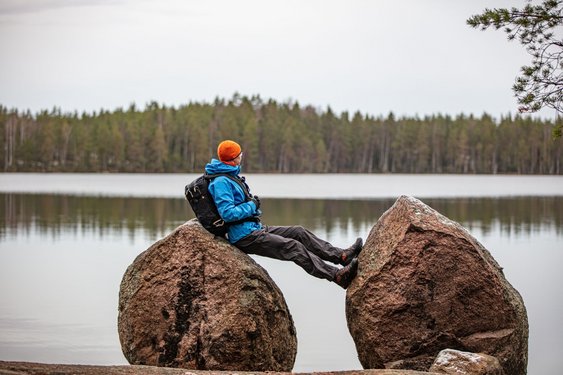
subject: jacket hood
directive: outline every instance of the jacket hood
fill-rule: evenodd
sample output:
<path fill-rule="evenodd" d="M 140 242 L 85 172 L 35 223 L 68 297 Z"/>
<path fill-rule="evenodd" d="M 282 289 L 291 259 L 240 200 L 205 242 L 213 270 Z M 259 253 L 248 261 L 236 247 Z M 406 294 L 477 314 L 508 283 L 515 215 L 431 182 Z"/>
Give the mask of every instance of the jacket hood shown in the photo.
<path fill-rule="evenodd" d="M 239 166 L 232 166 L 224 163 L 218 160 L 213 158 L 210 163 L 206 164 L 205 171 L 207 174 L 220 174 L 218 173 L 237 175 L 240 173 L 241 167 Z"/>

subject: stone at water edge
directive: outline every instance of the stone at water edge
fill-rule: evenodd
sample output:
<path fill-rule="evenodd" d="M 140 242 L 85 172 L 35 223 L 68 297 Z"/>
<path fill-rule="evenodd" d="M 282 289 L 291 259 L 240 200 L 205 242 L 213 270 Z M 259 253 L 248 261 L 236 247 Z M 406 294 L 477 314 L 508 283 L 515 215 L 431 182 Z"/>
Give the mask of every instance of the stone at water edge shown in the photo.
<path fill-rule="evenodd" d="M 451 349 L 445 349 L 440 352 L 430 368 L 430 371 L 440 373 L 455 375 L 506 375 L 497 358 L 485 354 L 465 352 Z"/>
<path fill-rule="evenodd" d="M 500 267 L 487 250 L 460 225 L 443 216 L 420 201 L 403 195 L 381 217 L 369 234 L 359 259 L 358 275 L 347 290 L 346 309 L 348 326 L 357 348 L 359 358 L 364 368 L 382 368 L 393 362 L 402 361 L 417 370 L 427 370 L 439 352 L 447 348 L 492 355 L 498 359 L 507 374 L 515 375 L 526 374 L 528 331 L 527 315 L 521 296 L 506 280 Z"/>
<path fill-rule="evenodd" d="M 181 226 L 137 257 L 127 270 L 122 280 L 119 297 L 118 329 L 123 352 L 130 364 L 138 364 L 206 370 L 257 371 L 291 371 L 295 362 L 297 343 L 295 329 L 283 295 L 264 269 L 248 256 L 222 239 L 218 239 L 208 232 L 194 219 Z"/>

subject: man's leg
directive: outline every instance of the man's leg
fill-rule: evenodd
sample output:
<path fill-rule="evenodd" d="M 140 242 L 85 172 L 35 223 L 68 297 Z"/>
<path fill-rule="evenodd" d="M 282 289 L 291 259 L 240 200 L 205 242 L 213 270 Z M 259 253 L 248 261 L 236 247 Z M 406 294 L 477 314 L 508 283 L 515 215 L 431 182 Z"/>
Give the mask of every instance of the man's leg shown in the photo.
<path fill-rule="evenodd" d="M 298 241 L 304 245 L 306 249 L 313 253 L 322 259 L 335 264 L 341 264 L 341 256 L 343 249 L 335 247 L 327 241 L 321 239 L 307 229 L 301 226 L 267 226 L 266 231 L 283 237 L 290 238 Z"/>
<path fill-rule="evenodd" d="M 318 256 L 313 252 L 307 250 L 306 245 L 298 240 L 273 233 L 265 228 L 254 232 L 234 244 L 247 254 L 253 254 L 288 261 L 292 261 L 301 267 L 310 274 L 318 278 L 322 278 L 333 282 L 338 269 L 326 263 Z"/>

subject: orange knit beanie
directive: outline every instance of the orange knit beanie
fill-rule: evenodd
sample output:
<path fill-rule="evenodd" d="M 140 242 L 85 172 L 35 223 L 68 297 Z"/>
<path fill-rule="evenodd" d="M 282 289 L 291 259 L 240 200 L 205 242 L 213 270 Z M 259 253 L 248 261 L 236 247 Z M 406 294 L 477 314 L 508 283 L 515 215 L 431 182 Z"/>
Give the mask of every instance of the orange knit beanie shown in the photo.
<path fill-rule="evenodd" d="M 231 161 L 239 156 L 241 152 L 241 146 L 237 143 L 233 141 L 229 140 L 225 140 L 219 144 L 217 151 L 218 156 L 220 161 L 227 163 Z"/>

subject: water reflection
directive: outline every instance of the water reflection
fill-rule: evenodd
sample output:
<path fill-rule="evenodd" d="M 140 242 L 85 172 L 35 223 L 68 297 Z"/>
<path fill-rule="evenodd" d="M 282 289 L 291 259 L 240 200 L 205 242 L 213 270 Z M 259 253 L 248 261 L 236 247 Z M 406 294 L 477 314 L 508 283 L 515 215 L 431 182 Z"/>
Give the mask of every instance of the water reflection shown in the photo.
<path fill-rule="evenodd" d="M 0 236 L 16 234 L 20 231 L 29 232 L 32 228 L 42 234 L 50 234 L 56 236 L 72 234 L 78 232 L 84 233 L 95 230 L 100 237 L 104 237 L 116 231 L 127 232 L 132 239 L 139 233 L 139 229 L 143 229 L 152 238 L 160 237 L 171 229 L 184 222 L 192 214 L 183 200 L 159 198 L 112 198 L 54 195 L 0 194 L 0 211 L 4 213 L 0 227 Z"/>
<path fill-rule="evenodd" d="M 126 232 L 133 239 L 141 230 L 152 239 L 161 237 L 194 215 L 184 200 L 167 198 L 92 197 L 57 195 L 0 194 L 0 238 L 30 232 L 32 228 L 42 234 L 56 236 L 95 230 L 101 238 L 115 231 Z M 553 230 L 560 236 L 563 231 L 563 197 L 515 197 L 503 198 L 425 199 L 425 203 L 471 230 L 478 229 L 485 234 L 489 233 L 496 224 L 503 235 L 528 234 L 544 229 Z M 357 232 L 371 228 L 377 220 L 393 203 L 392 199 L 372 200 L 320 200 L 268 199 L 263 202 L 264 222 L 271 225 L 289 225 L 298 223 L 310 228 L 324 229 L 328 234 L 337 229 L 351 229 Z"/>
<path fill-rule="evenodd" d="M 193 216 L 185 200 L 166 198 L 131 198 L 17 194 L 0 194 L 0 286 L 0 356 L 0 360 L 94 364 L 125 364 L 115 325 L 120 281 L 125 270 L 140 252 Z M 426 203 L 448 217 L 461 223 L 489 250 L 503 267 L 507 278 L 523 296 L 529 314 L 530 330 L 529 374 L 555 374 L 560 372 L 561 362 L 558 351 L 562 346 L 562 328 L 563 304 L 560 300 L 562 280 L 560 266 L 563 261 L 561 250 L 563 197 L 517 197 L 500 198 L 424 199 Z M 345 292 L 322 280 L 312 278 L 293 264 L 260 257 L 255 257 L 282 289 L 298 331 L 299 349 L 294 372 L 350 370 L 360 368 L 353 342 L 347 329 L 344 311 Z M 394 203 L 394 199 L 372 200 L 319 200 L 263 199 L 264 222 L 273 225 L 302 224 L 337 245 L 350 244 L 358 234 L 365 237 L 381 215 Z"/>

